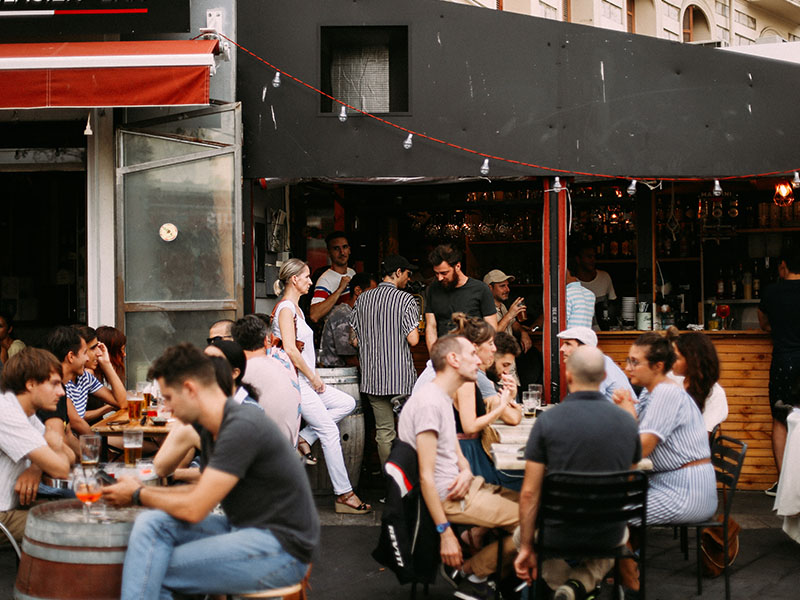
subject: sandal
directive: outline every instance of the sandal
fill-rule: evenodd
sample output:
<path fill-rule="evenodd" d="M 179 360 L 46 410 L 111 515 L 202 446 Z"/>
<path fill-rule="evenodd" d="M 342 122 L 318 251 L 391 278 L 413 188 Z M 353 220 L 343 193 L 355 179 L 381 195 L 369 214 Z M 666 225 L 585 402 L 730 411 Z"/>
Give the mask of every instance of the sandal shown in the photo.
<path fill-rule="evenodd" d="M 368 504 L 361 502 L 357 507 L 347 503 L 351 498 L 355 497 L 355 493 L 351 491 L 346 495 L 337 497 L 335 501 L 335 513 L 352 514 L 366 514 L 372 512 L 372 507 Z"/>
<path fill-rule="evenodd" d="M 304 439 L 298 443 L 297 450 L 298 453 L 304 461 L 306 465 L 316 465 L 318 461 L 312 454 L 311 449 L 308 443 Z M 303 445 L 306 449 L 308 450 L 304 450 Z"/>

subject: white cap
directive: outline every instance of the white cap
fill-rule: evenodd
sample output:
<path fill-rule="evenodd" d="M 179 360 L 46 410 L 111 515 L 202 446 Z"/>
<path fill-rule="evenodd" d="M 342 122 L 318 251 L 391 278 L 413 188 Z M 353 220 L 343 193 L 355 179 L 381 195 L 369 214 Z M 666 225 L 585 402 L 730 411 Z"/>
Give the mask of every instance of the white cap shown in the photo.
<path fill-rule="evenodd" d="M 595 332 L 590 328 L 582 326 L 577 327 L 569 328 L 557 334 L 557 337 L 561 339 L 574 339 L 588 346 L 597 347 L 598 340 Z"/>

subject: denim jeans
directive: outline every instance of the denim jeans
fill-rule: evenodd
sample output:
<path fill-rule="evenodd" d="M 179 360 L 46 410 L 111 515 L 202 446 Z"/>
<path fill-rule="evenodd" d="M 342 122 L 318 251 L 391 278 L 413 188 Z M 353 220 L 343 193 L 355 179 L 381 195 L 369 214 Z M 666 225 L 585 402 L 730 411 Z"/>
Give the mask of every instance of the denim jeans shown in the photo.
<path fill-rule="evenodd" d="M 199 523 L 193 524 L 173 518 L 162 511 L 153 510 L 144 512 L 138 516 L 130 536 L 123 569 L 122 600 L 170 600 L 174 591 L 189 594 L 228 594 L 249 592 L 292 585 L 302 580 L 308 566 L 287 553 L 271 532 L 266 529 L 233 527 L 225 516 L 211 514 Z"/>

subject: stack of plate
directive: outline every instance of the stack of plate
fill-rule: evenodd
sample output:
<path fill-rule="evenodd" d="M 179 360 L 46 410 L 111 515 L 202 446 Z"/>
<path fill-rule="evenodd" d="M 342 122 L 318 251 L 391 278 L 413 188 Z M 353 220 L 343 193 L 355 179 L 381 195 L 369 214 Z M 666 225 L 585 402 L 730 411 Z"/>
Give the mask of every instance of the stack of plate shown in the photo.
<path fill-rule="evenodd" d="M 636 297 L 623 297 L 622 300 L 621 316 L 623 321 L 635 321 L 636 317 Z"/>

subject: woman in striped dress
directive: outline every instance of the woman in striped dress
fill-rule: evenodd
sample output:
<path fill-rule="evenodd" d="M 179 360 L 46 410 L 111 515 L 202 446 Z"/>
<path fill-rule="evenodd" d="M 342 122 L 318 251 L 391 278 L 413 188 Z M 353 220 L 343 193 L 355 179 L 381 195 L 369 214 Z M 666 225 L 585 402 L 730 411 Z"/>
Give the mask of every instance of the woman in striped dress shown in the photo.
<path fill-rule="evenodd" d="M 614 397 L 616 403 L 638 417 L 643 456 L 652 459 L 653 470 L 650 475 L 647 505 L 647 524 L 693 522 L 710 518 L 716 510 L 717 502 L 715 473 L 711 464 L 707 434 L 700 410 L 685 390 L 666 377 L 675 360 L 675 353 L 671 343 L 658 333 L 650 332 L 641 335 L 631 347 L 628 354 L 626 370 L 632 384 L 644 387 L 636 403 L 626 390 L 616 390 Z"/>

